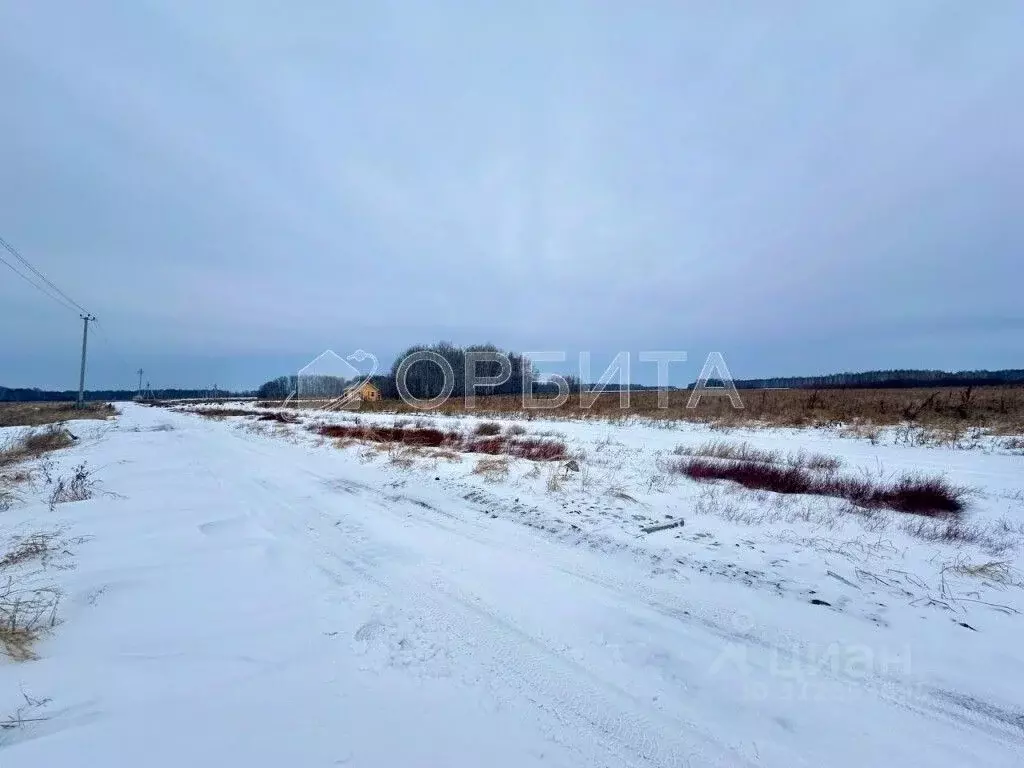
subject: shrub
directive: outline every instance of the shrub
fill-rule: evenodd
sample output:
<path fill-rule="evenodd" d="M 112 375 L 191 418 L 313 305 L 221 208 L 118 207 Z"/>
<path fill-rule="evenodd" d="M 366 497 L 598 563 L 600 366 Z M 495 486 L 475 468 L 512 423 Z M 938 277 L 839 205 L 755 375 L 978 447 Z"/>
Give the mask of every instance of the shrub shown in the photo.
<path fill-rule="evenodd" d="M 257 419 L 259 421 L 276 422 L 286 424 L 293 424 L 298 423 L 298 419 L 295 415 L 284 412 L 277 411 L 259 415 Z"/>
<path fill-rule="evenodd" d="M 4 582 L 0 586 L 0 652 L 17 661 L 29 660 L 35 657 L 31 647 L 40 636 L 56 624 L 56 613 L 61 594 L 53 587 L 27 588 L 18 588 L 11 577 Z"/>
<path fill-rule="evenodd" d="M 91 477 L 91 473 L 86 464 L 82 464 L 74 468 L 73 474 L 69 478 L 59 477 L 54 484 L 49 501 L 51 511 L 57 504 L 85 500 L 92 498 L 96 482 Z"/>
<path fill-rule="evenodd" d="M 504 438 L 499 436 L 469 441 L 464 448 L 467 452 L 473 453 L 496 454 L 505 453 L 507 444 Z"/>
<path fill-rule="evenodd" d="M 32 458 L 36 458 L 50 451 L 62 449 L 73 444 L 74 438 L 62 425 L 52 424 L 39 431 L 26 430 L 5 442 L 0 448 L 0 467 L 2 467 Z"/>
<path fill-rule="evenodd" d="M 484 436 L 491 436 L 501 434 L 501 426 L 495 422 L 481 422 L 475 427 L 474 432 L 475 435 Z"/>
<path fill-rule="evenodd" d="M 565 459 L 567 455 L 567 449 L 565 443 L 555 440 L 527 439 L 517 439 L 508 443 L 508 454 L 521 458 L 537 461 L 556 461 Z"/>
<path fill-rule="evenodd" d="M 350 438 L 379 443 L 400 443 L 422 447 L 441 447 L 458 443 L 459 437 L 456 433 L 446 432 L 433 428 L 401 428 L 382 426 L 346 425 L 322 425 L 312 428 L 321 436 L 333 438 Z"/>
<path fill-rule="evenodd" d="M 559 440 L 530 438 L 508 439 L 501 435 L 463 437 L 460 433 L 443 431 L 430 427 L 365 426 L 332 424 L 312 426 L 311 430 L 324 437 L 339 439 L 354 439 L 383 444 L 399 443 L 411 446 L 452 449 L 463 452 L 496 455 L 503 454 L 536 461 L 554 461 L 567 458 L 567 446 Z"/>
<path fill-rule="evenodd" d="M 963 509 L 966 490 L 951 485 L 943 478 L 906 475 L 890 482 L 874 482 L 870 480 L 832 474 L 822 475 L 814 473 L 803 467 L 783 467 L 750 461 L 719 462 L 703 458 L 692 458 L 677 461 L 671 469 L 698 481 L 730 480 L 750 489 L 762 490 L 785 494 L 806 494 L 842 498 L 862 507 L 891 509 L 897 511 L 926 516 L 955 515 Z"/>
<path fill-rule="evenodd" d="M 236 408 L 183 408 L 182 411 L 193 413 L 202 417 L 217 420 L 225 419 L 230 417 L 253 416 L 253 412 L 249 410 Z"/>

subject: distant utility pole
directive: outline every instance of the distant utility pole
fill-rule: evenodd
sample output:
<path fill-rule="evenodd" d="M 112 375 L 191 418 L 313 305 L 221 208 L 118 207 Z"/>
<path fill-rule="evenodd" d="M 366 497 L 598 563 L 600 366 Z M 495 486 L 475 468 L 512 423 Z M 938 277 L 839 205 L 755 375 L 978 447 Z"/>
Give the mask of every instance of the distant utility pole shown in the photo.
<path fill-rule="evenodd" d="M 87 341 L 88 335 L 88 326 L 90 321 L 95 321 L 97 317 L 87 314 L 82 314 L 83 324 L 83 336 L 81 357 L 80 378 L 78 400 L 78 408 L 84 408 L 84 394 L 86 367 Z"/>
<path fill-rule="evenodd" d="M 144 371 L 141 367 L 137 372 L 139 376 L 139 381 L 137 395 L 138 398 L 141 399 L 142 393 L 142 379 Z"/>

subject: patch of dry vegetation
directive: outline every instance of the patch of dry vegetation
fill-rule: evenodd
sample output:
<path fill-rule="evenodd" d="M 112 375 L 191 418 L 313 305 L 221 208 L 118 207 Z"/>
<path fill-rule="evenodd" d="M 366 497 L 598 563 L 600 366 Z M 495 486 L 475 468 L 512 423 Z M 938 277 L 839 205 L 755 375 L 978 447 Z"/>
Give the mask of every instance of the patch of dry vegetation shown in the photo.
<path fill-rule="evenodd" d="M 91 473 L 86 464 L 82 463 L 74 468 L 71 475 L 67 477 L 58 477 L 53 483 L 49 503 L 50 509 L 53 510 L 57 504 L 86 500 L 93 497 L 96 481 L 92 478 Z"/>
<path fill-rule="evenodd" d="M 967 490 L 952 485 L 943 478 L 914 475 L 903 475 L 891 480 L 846 476 L 833 472 L 817 473 L 801 466 L 783 466 L 747 460 L 720 461 L 698 456 L 675 461 L 670 466 L 671 471 L 701 482 L 724 480 L 732 481 L 748 489 L 784 494 L 816 495 L 843 499 L 859 507 L 888 509 L 923 516 L 952 516 L 961 512 L 965 505 Z"/>
<path fill-rule="evenodd" d="M 21 693 L 25 704 L 19 705 L 13 713 L 0 722 L 0 729 L 10 730 L 22 727 L 27 723 L 44 721 L 50 718 L 43 716 L 36 716 L 36 713 L 44 708 L 51 702 L 51 698 L 42 698 L 38 699 L 31 696 L 22 689 Z"/>
<path fill-rule="evenodd" d="M 68 447 L 73 444 L 74 440 L 70 433 L 60 424 L 51 424 L 40 430 L 27 429 L 9 437 L 0 444 L 0 512 L 8 509 L 20 498 L 16 488 L 31 480 L 32 472 L 20 465 L 29 460 L 39 458 L 52 451 Z"/>
<path fill-rule="evenodd" d="M 924 519 L 904 522 L 902 529 L 905 533 L 925 541 L 958 545 L 974 545 L 996 557 L 1019 548 L 1024 540 L 1024 523 L 1006 520 L 969 522 L 957 519 L 933 520 Z"/>
<path fill-rule="evenodd" d="M 37 559 L 44 560 L 50 552 L 58 534 L 54 532 L 40 532 L 25 537 L 15 538 L 12 542 L 11 548 L 0 557 L 0 571 Z"/>
<path fill-rule="evenodd" d="M 997 584 L 1007 584 L 1013 581 L 1014 570 L 1010 560 L 993 560 L 977 563 L 973 563 L 963 557 L 959 557 L 943 567 L 943 572 L 948 572 L 959 576 L 973 578 Z"/>
<path fill-rule="evenodd" d="M 30 481 L 33 478 L 31 472 L 25 469 L 17 468 L 6 468 L 0 467 L 0 512 L 5 511 L 11 507 L 20 497 L 16 489 L 19 486 Z"/>
<path fill-rule="evenodd" d="M 283 411 L 272 411 L 267 413 L 261 414 L 257 417 L 257 421 L 270 421 L 282 424 L 295 424 L 300 422 L 296 415 Z"/>
<path fill-rule="evenodd" d="M 4 581 L 0 581 L 0 652 L 17 661 L 29 660 L 36 657 L 31 647 L 40 637 L 57 624 L 56 613 L 62 595 L 55 587 L 27 588 L 19 588 L 11 576 Z"/>
<path fill-rule="evenodd" d="M 78 409 L 75 403 L 62 402 L 58 403 L 45 402 L 17 403 L 6 403 L 0 403 L 0 427 L 39 426 L 60 422 L 85 419 L 103 420 L 115 417 L 118 412 L 110 403 L 86 403 L 84 408 Z"/>
<path fill-rule="evenodd" d="M 38 533 L 27 537 L 13 540 L 9 549 L 0 556 L 0 652 L 15 660 L 26 660 L 34 658 L 32 647 L 39 637 L 55 625 L 60 593 L 55 587 L 27 587 L 10 572 L 32 561 L 40 561 L 45 565 L 48 558 L 55 551 L 56 533 Z"/>
<path fill-rule="evenodd" d="M 789 466 L 793 468 L 815 470 L 829 472 L 838 470 L 842 465 L 842 460 L 838 457 L 808 452 L 801 450 L 794 453 L 786 453 L 755 448 L 745 442 L 731 443 L 724 441 L 711 441 L 696 447 L 677 446 L 673 452 L 678 455 L 713 458 Z"/>
<path fill-rule="evenodd" d="M 479 460 L 472 471 L 474 474 L 482 476 L 487 482 L 499 482 L 508 476 L 509 472 L 509 463 L 507 458 L 485 458 Z"/>
<path fill-rule="evenodd" d="M 64 426 L 59 424 L 51 424 L 42 430 L 24 430 L 6 439 L 0 446 L 0 469 L 31 459 L 40 457 L 46 453 L 68 447 L 74 443 L 74 439 Z"/>
<path fill-rule="evenodd" d="M 190 413 L 204 417 L 213 420 L 223 420 L 231 417 L 248 416 L 257 416 L 251 410 L 232 408 L 213 408 L 191 407 L 180 407 L 175 410 L 186 413 Z"/>
<path fill-rule="evenodd" d="M 476 433 L 468 436 L 456 431 L 445 431 L 426 426 L 398 426 L 397 422 L 391 425 L 323 424 L 309 426 L 310 430 L 324 437 L 339 440 L 352 440 L 380 444 L 398 444 L 423 448 L 443 449 L 465 453 L 478 453 L 494 455 L 504 455 L 536 461 L 557 461 L 567 458 L 567 447 L 561 440 L 507 436 L 496 434 L 481 437 Z"/>
<path fill-rule="evenodd" d="M 631 392 L 628 409 L 620 408 L 619 394 L 611 392 L 589 397 L 594 403 L 584 408 L 578 396 L 571 396 L 566 403 L 552 407 L 524 407 L 522 397 L 517 395 L 479 396 L 470 410 L 461 398 L 452 398 L 433 412 L 447 414 L 473 413 L 481 416 L 536 418 L 599 418 L 615 420 L 636 416 L 654 419 L 699 422 L 725 429 L 744 426 L 841 426 L 869 433 L 879 427 L 911 424 L 928 430 L 945 439 L 953 440 L 973 426 L 1004 435 L 1024 436 L 1024 386 L 984 386 L 978 387 L 855 389 L 789 389 L 739 390 L 745 408 L 735 410 L 727 396 L 705 392 L 696 408 L 687 408 L 690 391 L 673 391 L 665 393 L 667 408 L 659 408 L 657 391 Z M 368 412 L 408 413 L 418 411 L 400 399 L 362 403 L 361 410 Z M 555 402 L 538 396 L 539 405 L 551 405 Z M 280 407 L 282 403 L 266 403 L 264 407 Z"/>

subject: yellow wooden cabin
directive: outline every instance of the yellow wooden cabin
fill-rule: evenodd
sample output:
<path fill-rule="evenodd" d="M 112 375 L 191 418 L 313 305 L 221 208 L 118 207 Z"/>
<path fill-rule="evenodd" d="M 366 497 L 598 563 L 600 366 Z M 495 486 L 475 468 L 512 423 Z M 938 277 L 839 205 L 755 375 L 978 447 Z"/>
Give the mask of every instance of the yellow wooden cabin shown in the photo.
<path fill-rule="evenodd" d="M 364 401 L 377 401 L 381 400 L 381 393 L 377 386 L 371 382 L 364 382 L 347 389 L 344 394 L 348 397 L 357 397 Z"/>

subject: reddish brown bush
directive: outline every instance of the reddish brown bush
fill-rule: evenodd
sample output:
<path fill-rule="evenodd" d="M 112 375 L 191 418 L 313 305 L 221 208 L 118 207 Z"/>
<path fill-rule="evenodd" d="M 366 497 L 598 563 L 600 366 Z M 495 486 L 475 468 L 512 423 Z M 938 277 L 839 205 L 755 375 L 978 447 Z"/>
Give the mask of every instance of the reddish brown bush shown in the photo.
<path fill-rule="evenodd" d="M 529 439 L 520 439 L 509 442 L 507 452 L 511 455 L 521 458 L 537 461 L 554 461 L 566 459 L 567 453 L 566 444 L 556 440 L 543 440 L 531 438 Z"/>
<path fill-rule="evenodd" d="M 473 453 L 482 453 L 494 455 L 504 453 L 507 447 L 505 439 L 499 436 L 467 441 L 464 450 Z"/>
<path fill-rule="evenodd" d="M 293 424 L 298 423 L 298 418 L 291 414 L 280 412 L 271 412 L 269 413 L 258 415 L 258 421 L 270 421 L 287 424 Z"/>
<path fill-rule="evenodd" d="M 182 412 L 191 413 L 207 418 L 216 420 L 242 416 L 250 416 L 254 415 L 252 411 L 243 409 L 233 408 L 212 408 L 190 407 L 179 408 Z"/>
<path fill-rule="evenodd" d="M 398 443 L 419 447 L 448 448 L 463 452 L 495 455 L 504 454 L 536 461 L 552 461 L 564 459 L 568 453 L 565 444 L 557 440 L 525 439 L 510 440 L 500 435 L 484 437 L 465 437 L 455 432 L 444 432 L 435 428 L 384 426 L 343 425 L 321 425 L 310 427 L 316 433 L 328 438 L 347 438 L 382 443 Z"/>
<path fill-rule="evenodd" d="M 950 485 L 944 478 L 931 477 L 903 476 L 891 482 L 874 482 L 870 480 L 831 474 L 822 476 L 799 467 L 784 467 L 748 461 L 721 462 L 700 458 L 692 458 L 676 462 L 672 469 L 697 481 L 731 480 L 747 488 L 786 494 L 808 494 L 842 498 L 862 507 L 877 507 L 926 516 L 949 515 L 958 513 L 963 509 L 965 490 Z"/>
<path fill-rule="evenodd" d="M 451 432 L 445 432 L 432 428 L 402 428 L 390 426 L 324 425 L 312 428 L 321 436 L 333 438 L 349 438 L 381 443 L 398 443 L 422 447 L 438 447 L 456 445 L 459 440 L 459 434 Z"/>
<path fill-rule="evenodd" d="M 881 494 L 874 506 L 884 506 L 910 513 L 930 516 L 939 513 L 958 513 L 964 508 L 965 489 L 953 487 L 945 479 L 937 477 L 900 477 L 900 479 L 880 490 Z"/>

